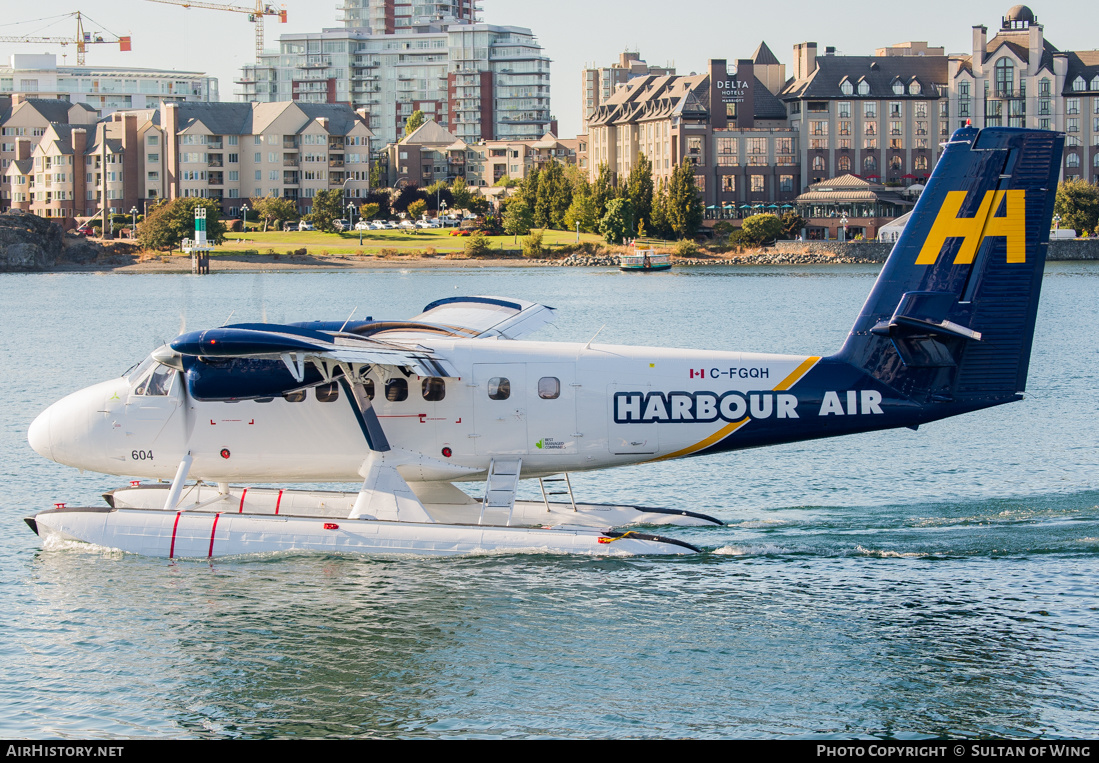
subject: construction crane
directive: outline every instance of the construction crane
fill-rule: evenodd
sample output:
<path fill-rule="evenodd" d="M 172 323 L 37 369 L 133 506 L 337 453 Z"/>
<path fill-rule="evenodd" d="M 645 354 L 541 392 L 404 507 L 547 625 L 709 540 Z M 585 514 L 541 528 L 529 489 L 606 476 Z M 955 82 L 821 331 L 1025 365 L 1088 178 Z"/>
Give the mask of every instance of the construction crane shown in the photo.
<path fill-rule="evenodd" d="M 256 60 L 258 64 L 264 48 L 264 41 L 263 20 L 265 16 L 278 16 L 280 23 L 287 23 L 287 12 L 284 7 L 280 10 L 260 0 L 255 0 L 255 6 L 251 8 L 247 7 L 223 4 L 203 2 L 193 2 L 189 0 L 148 0 L 152 2 L 181 6 L 185 8 L 198 8 L 243 13 L 248 15 L 248 20 L 255 23 L 255 38 Z"/>
<path fill-rule="evenodd" d="M 131 50 L 131 36 L 120 37 L 111 35 L 106 39 L 102 33 L 96 32 L 85 32 L 83 26 L 83 17 L 81 11 L 64 15 L 76 17 L 76 37 L 40 37 L 18 36 L 0 36 L 0 43 L 53 44 L 64 46 L 75 44 L 77 52 L 77 65 L 84 65 L 86 46 L 94 44 L 119 44 L 120 51 L 126 52 Z"/>

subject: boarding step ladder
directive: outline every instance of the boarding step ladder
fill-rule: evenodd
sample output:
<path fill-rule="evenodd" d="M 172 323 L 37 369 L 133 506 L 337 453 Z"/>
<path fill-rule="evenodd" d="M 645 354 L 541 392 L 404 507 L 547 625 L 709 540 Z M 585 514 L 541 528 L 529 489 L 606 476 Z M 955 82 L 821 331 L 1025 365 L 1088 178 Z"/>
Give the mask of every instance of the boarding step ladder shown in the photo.
<path fill-rule="evenodd" d="M 491 460 L 487 478 L 481 512 L 478 524 L 490 524 L 510 526 L 521 469 L 522 459 L 514 456 L 514 458 L 495 458 Z"/>
<path fill-rule="evenodd" d="M 578 511 L 567 471 L 559 477 L 555 476 L 551 477 L 539 478 L 539 481 L 547 513 L 551 512 L 549 496 L 554 495 L 567 495 L 573 511 Z M 555 489 L 561 487 L 560 483 L 564 483 L 565 490 Z M 551 484 L 547 490 L 547 483 Z"/>

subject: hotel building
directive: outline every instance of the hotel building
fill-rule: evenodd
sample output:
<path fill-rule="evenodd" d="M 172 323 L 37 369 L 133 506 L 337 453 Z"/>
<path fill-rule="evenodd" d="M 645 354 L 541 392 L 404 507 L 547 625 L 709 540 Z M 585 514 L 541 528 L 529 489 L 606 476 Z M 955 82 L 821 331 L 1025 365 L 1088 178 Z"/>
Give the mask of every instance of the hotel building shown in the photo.
<path fill-rule="evenodd" d="M 618 179 L 626 178 L 642 153 L 652 164 L 653 178 L 658 181 L 668 179 L 676 166 L 685 161 L 695 166 L 695 179 L 711 217 L 731 217 L 738 206 L 793 200 L 801 189 L 800 136 L 797 127 L 788 123 L 786 108 L 766 83 L 779 87 L 785 79 L 784 68 L 763 43 L 751 59 L 738 60 L 735 70 L 728 69 L 725 59 L 710 60 L 707 74 L 684 76 L 642 75 L 618 87 L 612 96 L 591 115 L 586 138 L 589 179 L 594 181 L 604 163 Z"/>

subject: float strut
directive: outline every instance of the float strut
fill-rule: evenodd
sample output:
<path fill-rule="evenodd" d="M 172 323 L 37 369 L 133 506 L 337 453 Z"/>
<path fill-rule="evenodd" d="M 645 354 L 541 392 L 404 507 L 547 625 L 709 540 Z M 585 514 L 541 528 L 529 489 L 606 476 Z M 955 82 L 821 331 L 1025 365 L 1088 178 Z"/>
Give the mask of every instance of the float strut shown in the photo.
<path fill-rule="evenodd" d="M 189 450 L 181 461 L 171 485 L 168 496 L 165 503 L 164 509 L 168 511 L 175 510 L 177 505 L 192 462 L 192 457 Z"/>

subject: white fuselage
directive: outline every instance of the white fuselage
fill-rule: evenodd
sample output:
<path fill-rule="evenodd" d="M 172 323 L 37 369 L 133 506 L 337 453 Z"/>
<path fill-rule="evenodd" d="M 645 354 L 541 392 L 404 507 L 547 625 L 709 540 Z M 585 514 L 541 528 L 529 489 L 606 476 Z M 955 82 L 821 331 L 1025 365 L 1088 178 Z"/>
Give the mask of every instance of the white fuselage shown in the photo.
<path fill-rule="evenodd" d="M 794 416 L 787 391 L 818 359 L 809 357 L 527 341 L 446 339 L 419 342 L 449 359 L 459 375 L 444 380 L 441 400 L 438 379 L 425 385 L 424 378 L 379 366 L 370 372 L 374 393 L 372 403 L 391 447 L 408 455 L 398 470 L 407 481 L 481 480 L 493 457 L 521 456 L 524 477 L 609 467 L 690 454 L 739 425 L 726 418 L 698 422 L 686 408 L 662 412 L 662 421 L 620 423 L 615 420 L 616 393 L 639 393 L 617 404 L 634 409 L 618 415 L 637 419 L 646 393 L 742 392 L 744 413 L 735 404 L 730 411 L 747 423 L 754 418 Z M 296 482 L 357 481 L 369 448 L 344 389 L 336 385 L 335 397 L 310 389 L 298 403 L 283 397 L 229 402 L 195 400 L 185 393 L 182 377 L 176 372 L 165 395 L 136 394 L 134 379 L 119 378 L 84 389 L 53 405 L 32 424 L 29 440 L 38 452 L 64 464 L 105 473 L 171 480 L 186 452 L 193 457 L 189 476 L 209 481 Z"/>

